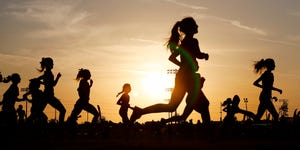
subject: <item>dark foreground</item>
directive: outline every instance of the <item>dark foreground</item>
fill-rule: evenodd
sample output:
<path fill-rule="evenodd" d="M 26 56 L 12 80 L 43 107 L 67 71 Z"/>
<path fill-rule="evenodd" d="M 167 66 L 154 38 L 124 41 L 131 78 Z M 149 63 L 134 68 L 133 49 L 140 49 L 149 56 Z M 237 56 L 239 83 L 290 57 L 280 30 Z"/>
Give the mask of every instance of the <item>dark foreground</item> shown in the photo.
<path fill-rule="evenodd" d="M 48 150 L 69 150 L 67 149 L 78 150 L 117 149 L 127 150 L 128 149 L 175 149 L 190 150 L 194 149 L 211 150 L 229 149 L 234 150 L 240 149 L 247 150 L 252 150 L 263 149 L 267 150 L 278 149 L 300 149 L 300 124 L 282 123 L 275 124 L 260 123 L 262 124 L 246 123 L 238 123 L 226 127 L 218 122 L 214 123 L 209 127 L 204 127 L 201 125 L 185 123 L 177 124 L 162 124 L 158 122 L 151 122 L 144 124 L 136 124 L 133 126 L 125 127 L 121 124 L 116 124 L 109 122 L 105 122 L 97 125 L 84 124 L 73 127 L 61 127 L 54 125 L 49 125 L 45 128 L 37 127 L 19 127 L 12 129 L 7 129 L 1 128 L 1 149 L 26 149 L 31 150 L 35 149 Z"/>

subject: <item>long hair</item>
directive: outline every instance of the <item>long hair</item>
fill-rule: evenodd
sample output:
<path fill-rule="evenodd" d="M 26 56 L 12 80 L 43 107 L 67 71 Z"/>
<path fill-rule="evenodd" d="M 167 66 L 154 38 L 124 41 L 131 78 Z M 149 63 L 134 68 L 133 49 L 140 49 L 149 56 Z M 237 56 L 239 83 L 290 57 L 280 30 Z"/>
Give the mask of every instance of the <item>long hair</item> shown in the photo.
<path fill-rule="evenodd" d="M 121 90 L 116 96 L 117 97 L 121 94 L 125 92 L 126 91 L 130 91 L 131 89 L 131 87 L 129 83 L 125 83 L 122 88 L 122 92 Z"/>
<path fill-rule="evenodd" d="M 36 69 L 40 72 L 43 72 L 45 70 L 46 66 L 51 65 L 49 64 L 53 65 L 53 59 L 49 57 L 43 57 L 41 63 L 40 61 L 41 69 Z"/>
<path fill-rule="evenodd" d="M 258 74 L 258 73 L 261 74 L 264 69 L 265 71 L 265 69 L 270 67 L 275 64 L 274 60 L 272 58 L 269 58 L 265 59 L 261 59 L 260 61 L 256 61 L 254 64 L 254 72 Z"/>
<path fill-rule="evenodd" d="M 20 80 L 20 75 L 17 73 L 13 73 L 13 74 L 4 78 L 3 81 L 5 83 L 7 83 L 11 81 Z"/>
<path fill-rule="evenodd" d="M 195 26 L 197 26 L 196 21 L 192 18 L 194 17 L 186 17 L 181 20 L 182 21 L 177 21 L 173 27 L 171 31 L 171 35 L 167 42 L 167 48 L 171 50 L 172 51 L 178 47 L 180 43 L 181 33 L 187 34 L 190 33 L 195 33 Z"/>
<path fill-rule="evenodd" d="M 76 79 L 77 81 L 82 79 L 83 78 L 84 78 L 91 75 L 89 70 L 87 69 L 85 69 L 81 68 L 81 70 L 80 68 L 76 77 Z"/>
<path fill-rule="evenodd" d="M 172 51 L 178 47 L 180 39 L 179 29 L 180 25 L 180 21 L 177 21 L 173 27 L 171 31 L 171 35 L 166 44 L 168 49 L 170 49 Z"/>

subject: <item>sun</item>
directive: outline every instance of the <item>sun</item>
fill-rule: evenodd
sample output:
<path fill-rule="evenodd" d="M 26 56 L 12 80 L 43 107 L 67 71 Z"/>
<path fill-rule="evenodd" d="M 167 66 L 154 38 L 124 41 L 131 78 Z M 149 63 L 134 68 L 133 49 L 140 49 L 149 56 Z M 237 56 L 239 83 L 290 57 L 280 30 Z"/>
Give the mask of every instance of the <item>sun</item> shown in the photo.
<path fill-rule="evenodd" d="M 174 78 L 166 74 L 159 73 L 155 73 L 151 72 L 153 73 L 147 73 L 143 79 L 142 83 L 144 92 L 154 100 L 163 100 L 169 98 L 169 97 L 171 90 L 173 87 Z"/>

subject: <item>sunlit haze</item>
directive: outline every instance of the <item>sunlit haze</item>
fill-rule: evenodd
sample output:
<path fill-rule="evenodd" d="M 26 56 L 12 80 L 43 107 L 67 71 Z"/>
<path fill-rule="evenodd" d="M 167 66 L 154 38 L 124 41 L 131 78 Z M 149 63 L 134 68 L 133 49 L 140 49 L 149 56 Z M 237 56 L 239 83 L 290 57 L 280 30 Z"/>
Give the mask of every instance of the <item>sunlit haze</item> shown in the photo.
<path fill-rule="evenodd" d="M 199 73 L 206 78 L 203 90 L 210 102 L 210 112 L 213 120 L 218 121 L 226 115 L 220 111 L 220 103 L 227 98 L 238 94 L 241 98 L 240 108 L 245 109 L 244 97 L 248 99 L 247 108 L 256 114 L 260 89 L 251 84 L 260 76 L 253 72 L 253 63 L 263 58 L 273 58 L 277 66 L 273 72 L 275 77 L 274 86 L 283 90 L 282 94 L 273 91 L 273 96 L 288 100 L 289 115 L 292 116 L 295 109 L 300 107 L 300 95 L 299 91 L 300 75 L 300 50 L 300 1 L 290 0 L 253 0 L 249 1 L 231 0 L 224 1 L 194 0 L 91 0 L 87 1 L 81 0 L 42 1 L 36 0 L 0 0 L 0 71 L 3 76 L 19 73 L 21 77 L 20 89 L 28 86 L 29 80 L 42 74 L 36 70 L 40 67 L 41 57 L 52 57 L 54 61 L 53 72 L 55 76 L 60 72 L 62 76 L 55 88 L 55 95 L 63 103 L 67 110 L 66 118 L 69 116 L 78 97 L 77 88 L 79 83 L 75 79 L 79 68 L 85 68 L 90 70 L 94 83 L 91 88 L 90 103 L 94 105 L 100 105 L 103 118 L 116 122 L 120 122 L 121 118 L 118 113 L 120 106 L 116 104 L 118 98 L 117 93 L 121 91 L 124 83 L 130 83 L 133 90 L 129 93 L 131 106 L 145 107 L 157 103 L 167 103 L 171 93 L 169 90 L 174 86 L 174 74 L 167 73 L 169 69 L 177 69 L 177 67 L 168 60 L 170 54 L 165 45 L 173 25 L 184 17 L 191 16 L 197 21 L 199 33 L 194 36 L 198 39 L 201 51 L 209 54 L 209 61 L 198 60 L 200 68 Z M 154 121 L 168 117 L 168 113 L 145 114 L 138 122 Z M 50 119 L 59 118 L 54 109 L 48 105 L 45 111 Z M 6 91 L 11 83 L 0 83 L 0 97 Z M 201 120 L 201 116 L 194 111 L 187 120 Z M 80 121 L 92 120 L 92 116 L 83 111 Z M 185 104 L 185 98 L 177 110 L 180 115 Z M 278 101 L 274 103 L 277 109 L 281 106 L 282 102 Z M 21 103 L 25 107 L 25 102 L 17 102 L 16 106 Z M 27 103 L 28 114 L 31 104 Z M 24 92 L 20 91 L 20 99 Z M 127 114 L 131 115 L 132 109 Z"/>

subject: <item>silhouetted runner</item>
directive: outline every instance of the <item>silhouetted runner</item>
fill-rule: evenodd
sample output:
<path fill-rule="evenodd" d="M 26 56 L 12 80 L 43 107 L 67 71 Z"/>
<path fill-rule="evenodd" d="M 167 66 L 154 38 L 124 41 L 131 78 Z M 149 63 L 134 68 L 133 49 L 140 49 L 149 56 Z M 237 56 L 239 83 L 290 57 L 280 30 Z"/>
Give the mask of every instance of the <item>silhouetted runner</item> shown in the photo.
<path fill-rule="evenodd" d="M 15 107 L 15 103 L 18 102 L 23 101 L 23 99 L 18 98 L 19 94 L 19 89 L 18 84 L 20 83 L 21 79 L 19 74 L 17 73 L 13 73 L 12 75 L 8 76 L 5 78 L 3 80 L 4 83 L 12 82 L 8 89 L 6 91 L 3 95 L 2 103 L 1 101 L 0 103 L 2 106 L 2 112 L 1 112 L 4 118 L 2 118 L 7 124 L 8 125 L 15 126 L 17 123 L 17 116 Z"/>
<path fill-rule="evenodd" d="M 121 106 L 119 110 L 119 115 L 121 116 L 123 124 L 127 125 L 129 123 L 128 112 L 128 108 L 131 108 L 129 103 L 130 99 L 130 95 L 129 94 L 131 91 L 131 85 L 129 83 L 125 83 L 122 88 L 122 91 L 118 93 L 116 97 L 117 97 L 121 94 L 122 94 L 120 98 L 118 99 L 117 104 Z"/>
<path fill-rule="evenodd" d="M 27 120 L 28 123 L 31 124 L 46 124 L 48 120 L 48 118 L 46 114 L 44 112 L 45 109 L 47 104 L 47 100 L 45 99 L 44 94 L 42 90 L 40 90 L 41 81 L 39 79 L 35 78 L 29 80 L 29 90 L 23 95 L 23 99 L 24 99 L 31 103 L 31 107 L 30 112 L 31 112 Z M 31 96 L 31 99 L 28 98 L 28 96 Z"/>
<path fill-rule="evenodd" d="M 44 98 L 48 101 L 46 102 L 59 111 L 59 124 L 63 124 L 64 122 L 64 121 L 66 110 L 62 103 L 61 103 L 59 99 L 57 99 L 54 95 L 54 85 L 55 87 L 61 75 L 59 72 L 54 80 L 54 76 L 52 72 L 53 66 L 53 59 L 49 57 L 43 57 L 41 63 L 40 61 L 41 69 L 37 71 L 43 72 L 43 75 L 39 77 L 38 78 L 44 86 Z"/>
<path fill-rule="evenodd" d="M 273 103 L 272 102 L 272 90 L 279 92 L 281 94 L 282 94 L 282 90 L 274 87 L 273 85 L 274 81 L 274 76 L 272 72 L 275 68 L 275 62 L 273 59 L 269 58 L 267 59 L 262 59 L 259 61 L 255 62 L 254 67 L 255 74 L 256 73 L 261 75 L 258 79 L 254 81 L 253 85 L 255 85 L 257 87 L 262 88 L 262 90 L 259 97 L 259 101 L 260 101 L 256 115 L 258 120 L 260 120 L 266 110 L 268 110 L 271 114 L 273 118 L 274 121 L 278 121 L 279 117 L 279 115 L 275 108 Z"/>
<path fill-rule="evenodd" d="M 253 120 L 257 119 L 256 118 L 256 115 L 252 112 L 239 108 L 240 98 L 238 95 L 233 95 L 235 96 L 231 99 L 232 98 L 228 98 L 223 102 L 222 106 L 224 106 L 223 111 L 226 112 L 226 115 L 223 121 L 224 121 L 224 124 L 232 125 L 236 120 L 236 114 L 239 113 L 251 118 Z"/>
<path fill-rule="evenodd" d="M 91 74 L 89 70 L 87 69 L 79 69 L 78 73 L 76 77 L 76 80 L 79 81 L 79 86 L 77 90 L 78 92 L 79 98 L 76 102 L 69 118 L 68 117 L 68 122 L 71 123 L 76 123 L 78 116 L 81 112 L 83 110 L 87 111 L 89 113 L 93 114 L 92 124 L 93 123 L 97 123 L 97 122 L 99 118 L 99 113 L 96 108 L 91 104 L 89 103 L 90 99 L 90 88 L 91 88 L 93 84 L 93 80 L 91 78 Z"/>
<path fill-rule="evenodd" d="M 172 29 L 170 38 L 167 42 L 167 47 L 170 49 L 171 53 L 169 60 L 178 66 L 179 66 L 179 70 L 176 74 L 175 80 L 175 84 L 170 100 L 168 104 L 155 104 L 151 106 L 144 108 L 135 107 L 131 116 L 129 120 L 133 123 L 142 116 L 142 115 L 152 113 L 167 112 L 171 112 L 175 111 L 181 102 L 184 97 L 186 93 L 193 94 L 188 96 L 191 100 L 186 101 L 195 101 L 199 93 L 194 91 L 200 91 L 200 87 L 199 84 L 190 84 L 193 83 L 199 83 L 195 74 L 198 70 L 199 66 L 198 65 L 197 59 L 203 59 L 208 60 L 208 54 L 201 52 L 199 46 L 198 40 L 194 38 L 194 34 L 198 33 L 198 26 L 195 21 L 192 17 L 186 17 L 180 21 L 176 22 Z M 181 40 L 182 35 L 185 37 Z M 176 58 L 180 56 L 180 59 Z"/>

